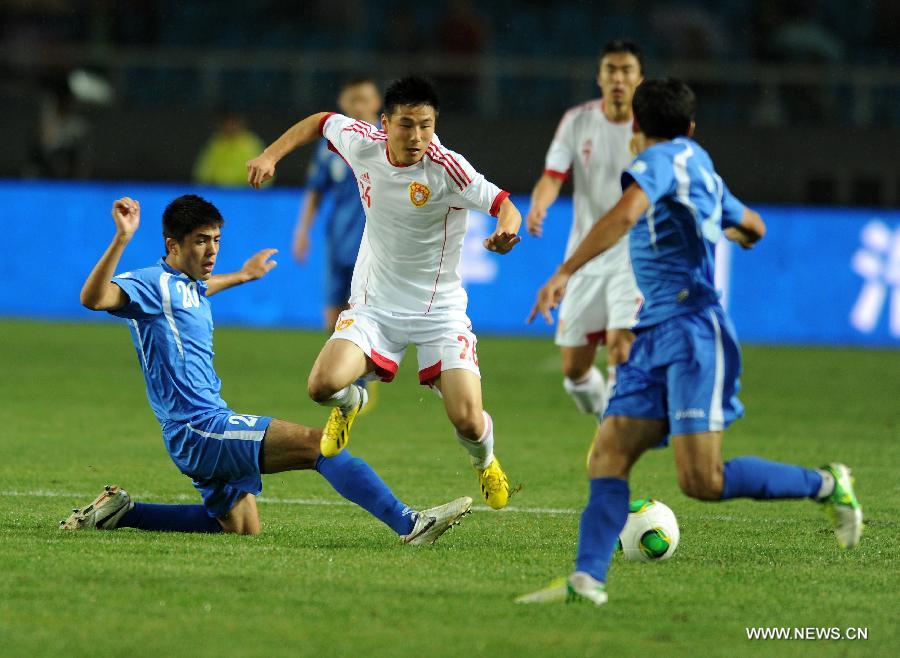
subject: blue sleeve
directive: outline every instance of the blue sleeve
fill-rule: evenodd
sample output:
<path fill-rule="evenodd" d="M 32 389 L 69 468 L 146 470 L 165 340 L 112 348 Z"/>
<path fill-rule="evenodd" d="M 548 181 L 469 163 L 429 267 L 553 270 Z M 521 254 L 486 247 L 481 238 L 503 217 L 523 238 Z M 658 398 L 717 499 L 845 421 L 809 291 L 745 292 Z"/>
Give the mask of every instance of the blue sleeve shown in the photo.
<path fill-rule="evenodd" d="M 310 163 L 307 175 L 307 188 L 322 194 L 328 191 L 333 182 L 330 175 L 330 162 L 331 158 L 336 157 L 327 149 L 327 140 L 320 140 L 314 157 Z"/>
<path fill-rule="evenodd" d="M 740 224 L 745 210 L 745 205 L 731 193 L 724 181 L 722 183 L 722 225 L 723 229 Z"/>
<path fill-rule="evenodd" d="M 674 170 L 672 160 L 663 153 L 649 149 L 637 157 L 621 176 L 622 187 L 623 191 L 633 182 L 638 184 L 647 195 L 653 205 L 666 195 L 674 192 Z"/>
<path fill-rule="evenodd" d="M 128 319 L 143 319 L 159 315 L 162 311 L 162 304 L 159 278 L 145 271 L 137 271 L 135 272 L 125 272 L 114 277 L 112 281 L 125 292 L 129 299 L 128 303 L 120 309 L 107 311 L 112 315 Z"/>

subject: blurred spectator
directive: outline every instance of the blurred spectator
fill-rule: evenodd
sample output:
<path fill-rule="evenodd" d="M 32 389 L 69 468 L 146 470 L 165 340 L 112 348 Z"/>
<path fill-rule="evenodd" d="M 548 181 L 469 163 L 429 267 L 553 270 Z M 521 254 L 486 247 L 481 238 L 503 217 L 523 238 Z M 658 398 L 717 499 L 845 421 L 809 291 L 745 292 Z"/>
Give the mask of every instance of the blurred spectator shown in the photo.
<path fill-rule="evenodd" d="M 88 121 L 78 113 L 76 102 L 65 77 L 54 81 L 40 100 L 40 119 L 37 138 L 32 150 L 30 161 L 26 165 L 23 174 L 28 177 L 61 178 L 86 178 L 90 172 L 89 145 L 90 129 Z"/>
<path fill-rule="evenodd" d="M 247 128 L 243 118 L 234 112 L 227 112 L 222 116 L 218 128 L 202 150 L 194 166 L 193 179 L 199 183 L 223 186 L 246 186 L 247 182 L 246 162 L 255 157 L 264 149 L 265 145 L 260 138 Z"/>

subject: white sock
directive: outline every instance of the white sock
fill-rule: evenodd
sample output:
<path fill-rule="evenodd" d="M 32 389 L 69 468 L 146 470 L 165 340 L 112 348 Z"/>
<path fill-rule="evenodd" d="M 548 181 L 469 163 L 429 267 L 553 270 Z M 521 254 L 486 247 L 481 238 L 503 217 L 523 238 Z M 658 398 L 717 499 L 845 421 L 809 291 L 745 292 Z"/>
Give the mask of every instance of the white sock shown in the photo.
<path fill-rule="evenodd" d="M 494 442 L 492 417 L 485 411 L 483 411 L 485 423 L 485 428 L 482 436 L 477 440 L 473 440 L 463 436 L 459 432 L 455 433 L 459 442 L 468 452 L 472 463 L 475 468 L 483 470 L 494 460 L 493 449 Z"/>
<path fill-rule="evenodd" d="M 354 384 L 351 384 L 334 394 L 331 398 L 320 403 L 322 406 L 339 407 L 344 415 L 353 410 L 359 403 L 360 399 L 360 387 Z"/>
<path fill-rule="evenodd" d="M 814 469 L 819 473 L 822 478 L 822 483 L 818 493 L 816 496 L 816 500 L 822 500 L 828 496 L 834 491 L 835 483 L 834 476 L 828 470 L 822 469 Z"/>
<path fill-rule="evenodd" d="M 601 414 L 605 408 L 607 399 L 606 390 L 606 384 L 597 368 L 592 366 L 586 375 L 578 382 L 566 377 L 563 384 L 566 391 L 573 399 L 578 409 L 584 413 L 596 415 Z"/>

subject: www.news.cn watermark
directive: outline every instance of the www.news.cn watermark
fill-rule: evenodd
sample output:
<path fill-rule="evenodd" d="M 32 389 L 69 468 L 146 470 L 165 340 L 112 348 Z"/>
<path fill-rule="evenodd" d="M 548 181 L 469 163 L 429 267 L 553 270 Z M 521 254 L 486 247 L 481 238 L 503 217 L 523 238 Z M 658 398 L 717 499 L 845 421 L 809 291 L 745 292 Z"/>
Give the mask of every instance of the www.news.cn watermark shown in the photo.
<path fill-rule="evenodd" d="M 747 640 L 868 640 L 868 628 L 858 627 L 849 627 L 845 628 L 835 627 L 745 627 Z"/>

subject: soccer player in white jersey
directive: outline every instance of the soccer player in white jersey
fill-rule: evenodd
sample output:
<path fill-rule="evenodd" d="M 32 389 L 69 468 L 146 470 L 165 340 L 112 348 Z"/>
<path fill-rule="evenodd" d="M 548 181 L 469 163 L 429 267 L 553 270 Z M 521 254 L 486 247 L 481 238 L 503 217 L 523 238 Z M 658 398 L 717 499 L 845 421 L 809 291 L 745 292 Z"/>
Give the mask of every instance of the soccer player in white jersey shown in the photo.
<path fill-rule="evenodd" d="M 546 156 L 544 172 L 533 189 L 526 225 L 530 235 L 540 237 L 548 208 L 555 202 L 566 179 L 572 175 L 574 190 L 574 214 L 565 255 L 570 255 L 593 226 L 621 197 L 620 176 L 633 157 L 630 148 L 632 133 L 632 95 L 642 79 L 642 55 L 637 45 L 628 41 L 614 40 L 606 45 L 600 57 L 597 81 L 603 97 L 574 107 L 563 116 Z M 599 420 L 606 405 L 609 389 L 614 385 L 616 366 L 626 361 L 634 338 L 632 329 L 642 300 L 629 261 L 628 240 L 626 235 L 611 249 L 588 263 L 569 283 L 568 292 L 560 308 L 555 341 L 561 351 L 564 386 L 580 411 L 595 415 Z M 594 365 L 598 343 L 607 345 L 607 382 Z"/>
<path fill-rule="evenodd" d="M 497 510 L 506 506 L 509 495 L 508 479 L 493 451 L 493 421 L 483 407 L 475 336 L 466 313 L 467 298 L 458 270 L 469 208 L 488 212 L 499 219 L 495 231 L 484 242 L 485 249 L 505 255 L 519 242 L 520 214 L 506 193 L 475 170 L 464 157 L 442 146 L 434 132 L 439 109 L 438 96 L 428 80 L 409 76 L 389 84 L 384 97 L 383 131 L 368 123 L 330 112 L 315 113 L 294 125 L 248 165 L 248 180 L 255 189 L 274 175 L 276 164 L 288 153 L 323 136 L 353 170 L 366 213 L 366 225 L 352 280 L 350 309 L 340 314 L 333 334 L 320 353 L 308 378 L 309 397 L 320 404 L 334 407 L 322 436 L 322 453 L 328 457 L 341 451 L 348 441 L 350 427 L 366 400 L 365 391 L 353 383 L 362 375 L 391 382 L 410 343 L 416 346 L 420 382 L 439 392 L 460 444 L 469 452 L 487 504 Z"/>

